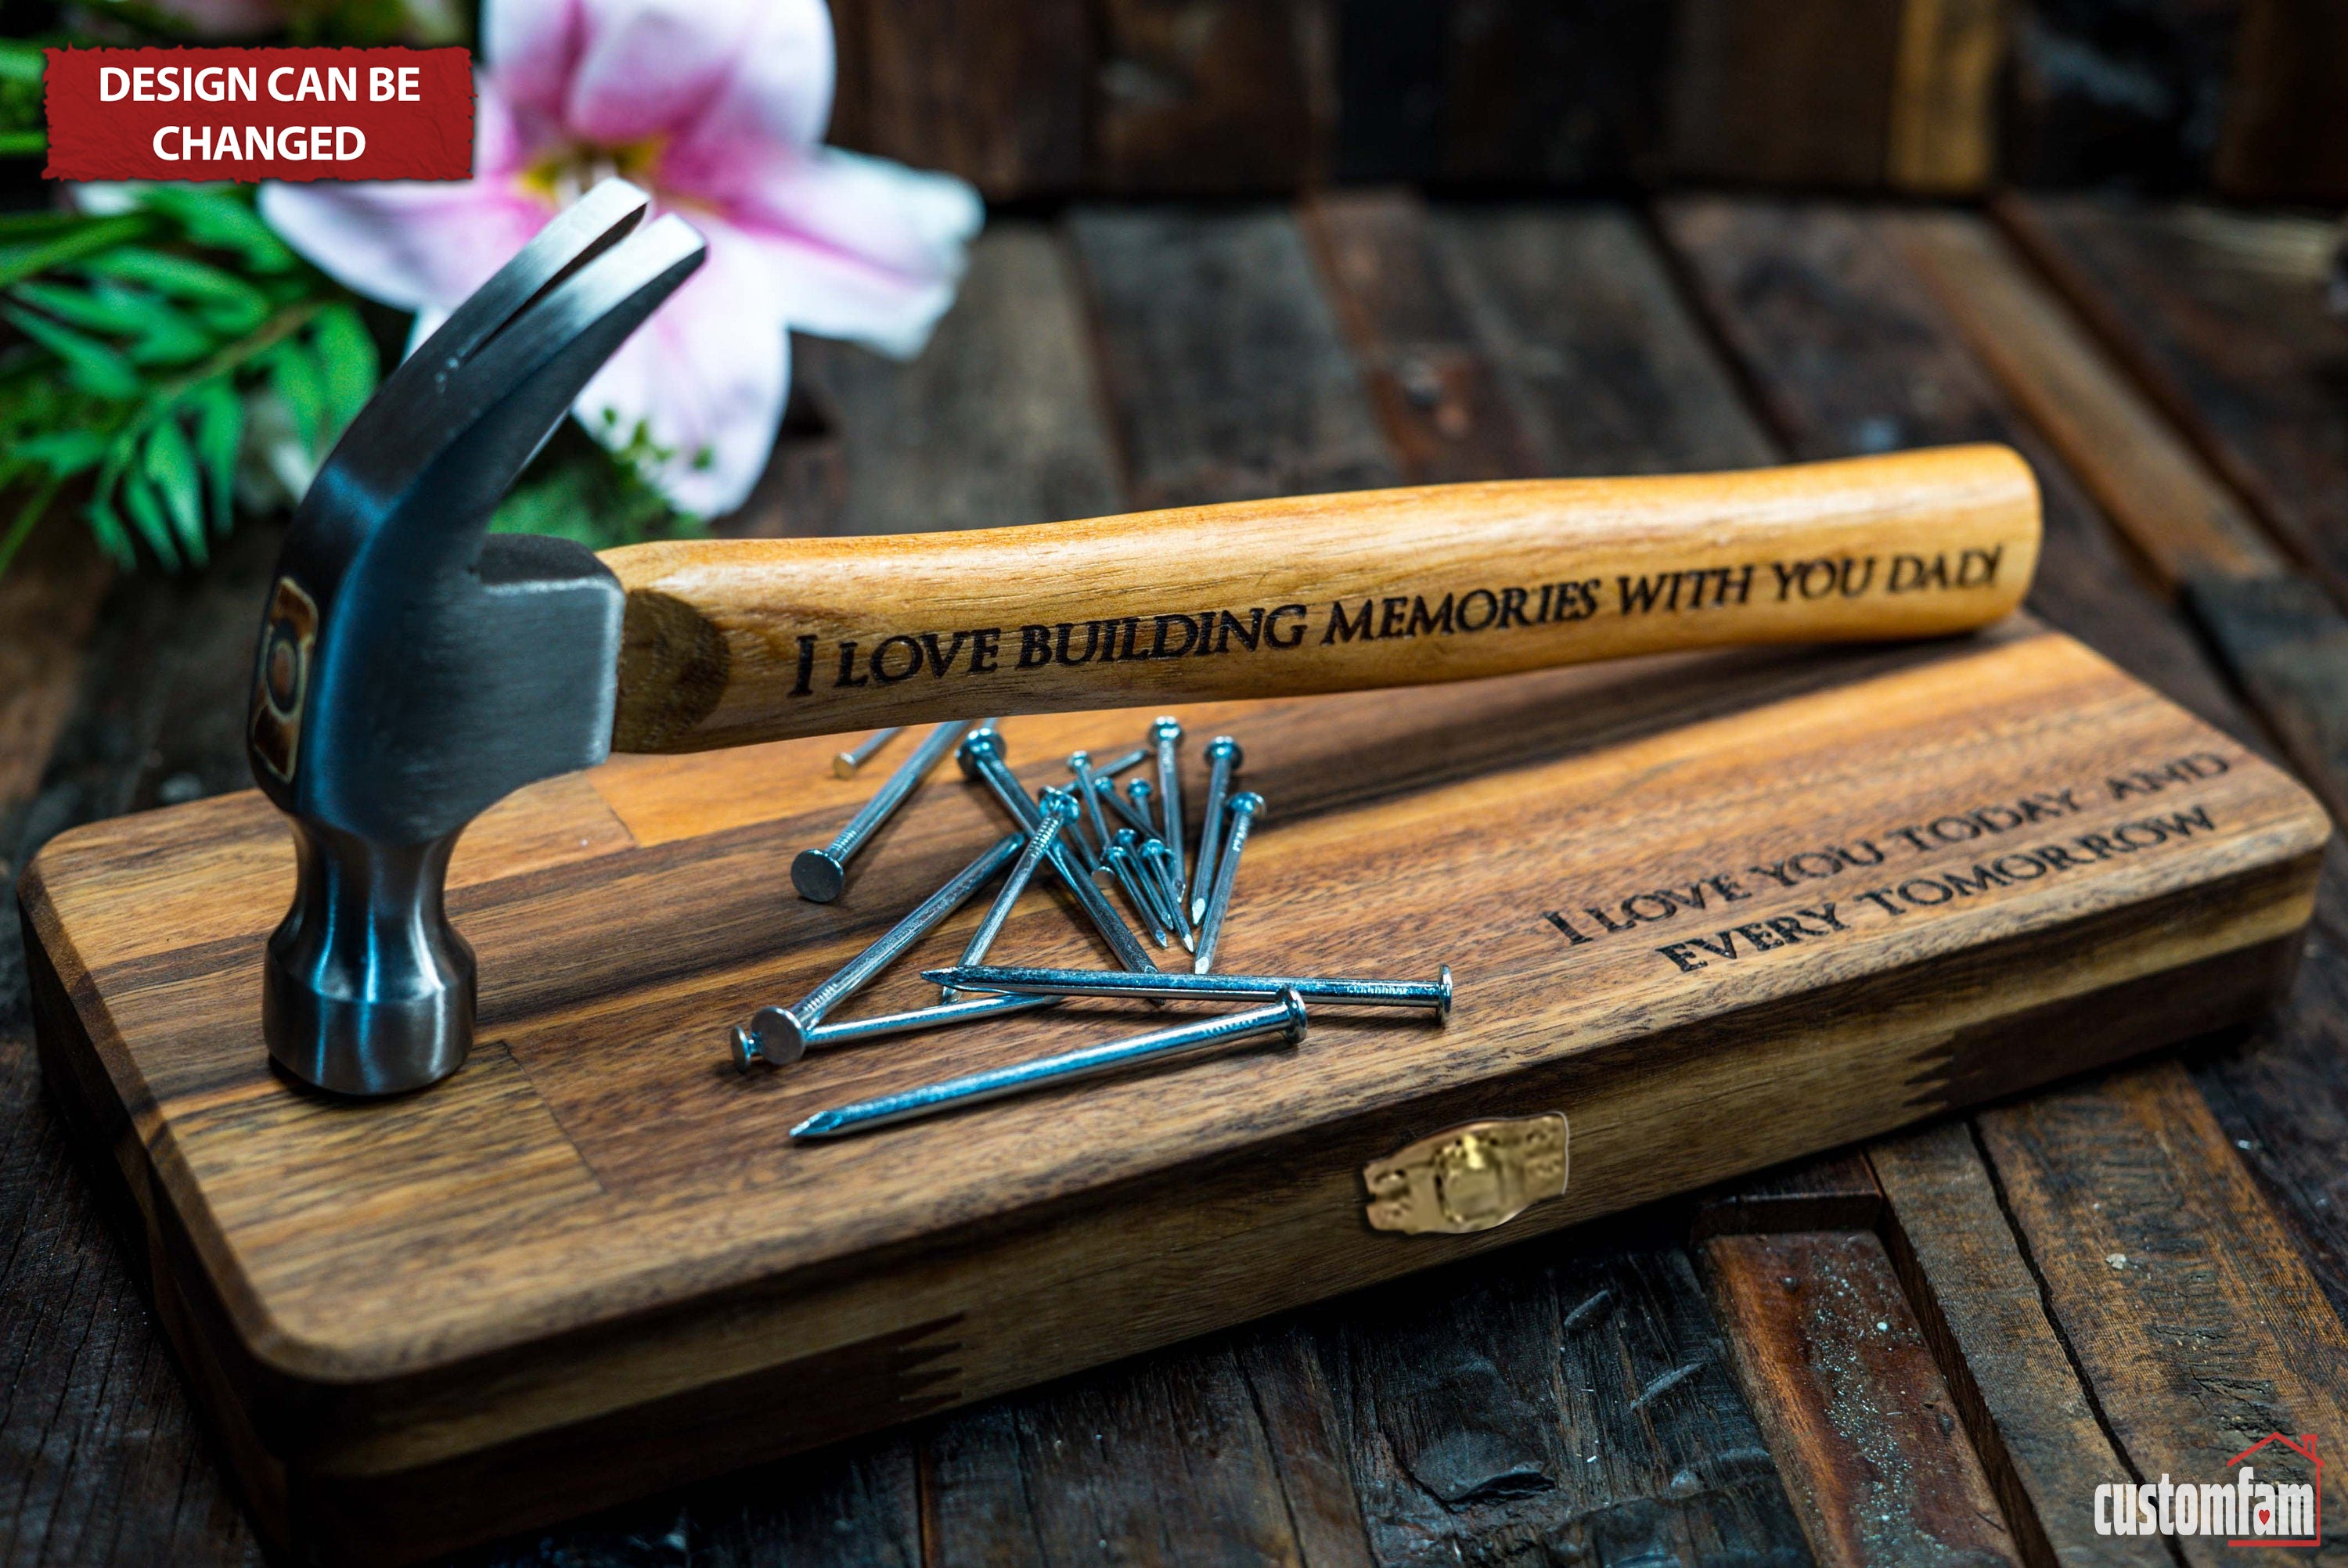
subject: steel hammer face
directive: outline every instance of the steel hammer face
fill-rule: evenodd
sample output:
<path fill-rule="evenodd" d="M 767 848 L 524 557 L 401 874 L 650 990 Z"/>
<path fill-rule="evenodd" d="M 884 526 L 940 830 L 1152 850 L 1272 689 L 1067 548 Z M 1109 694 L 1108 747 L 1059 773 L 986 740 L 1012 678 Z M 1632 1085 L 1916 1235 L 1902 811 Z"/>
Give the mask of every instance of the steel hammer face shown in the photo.
<path fill-rule="evenodd" d="M 613 179 L 557 217 L 389 377 L 337 444 L 297 512 L 283 544 L 256 655 L 247 743 L 255 779 L 294 825 L 298 872 L 294 903 L 267 945 L 263 1017 L 272 1058 L 300 1082 L 347 1096 L 396 1094 L 437 1081 L 461 1065 L 472 1037 L 476 991 L 474 956 L 443 912 L 444 873 L 458 836 L 478 813 L 521 784 L 602 762 L 610 748 L 623 603 L 621 585 L 590 551 L 567 540 L 486 532 L 494 504 L 558 424 L 585 382 L 702 260 L 702 241 L 674 216 L 642 227 L 644 195 Z"/>

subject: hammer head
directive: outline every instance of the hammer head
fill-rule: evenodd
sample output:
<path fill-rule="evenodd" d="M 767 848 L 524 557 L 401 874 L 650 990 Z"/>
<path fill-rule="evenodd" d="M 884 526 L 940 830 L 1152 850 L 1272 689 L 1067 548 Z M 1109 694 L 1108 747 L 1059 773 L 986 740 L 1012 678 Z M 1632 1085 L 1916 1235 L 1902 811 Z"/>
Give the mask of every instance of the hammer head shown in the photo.
<path fill-rule="evenodd" d="M 422 1087 L 457 1070 L 470 1045 L 476 992 L 472 952 L 444 918 L 442 880 L 456 838 L 477 814 L 521 784 L 602 762 L 610 750 L 623 592 L 592 553 L 570 540 L 486 533 L 494 505 L 557 425 L 586 381 L 702 260 L 701 239 L 674 216 L 643 227 L 644 194 L 613 179 L 561 214 L 390 375 L 341 438 L 299 507 L 283 547 L 257 653 L 248 741 L 255 779 L 294 825 L 299 873 L 294 903 L 267 948 L 263 1025 L 273 1060 L 302 1082 L 347 1095 L 381 1095 Z"/>

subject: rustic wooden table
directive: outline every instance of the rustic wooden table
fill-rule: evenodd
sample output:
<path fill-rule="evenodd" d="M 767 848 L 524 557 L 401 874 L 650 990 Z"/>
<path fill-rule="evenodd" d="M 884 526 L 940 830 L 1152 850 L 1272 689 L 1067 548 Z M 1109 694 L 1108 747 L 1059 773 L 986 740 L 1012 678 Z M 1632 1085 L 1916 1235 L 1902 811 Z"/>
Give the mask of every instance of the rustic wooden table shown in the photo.
<path fill-rule="evenodd" d="M 2215 1476 L 2226 1457 L 2272 1430 L 2348 1435 L 2348 861 L 2336 851 L 2296 992 L 2264 1028 L 1651 1213 L 1531 1242 L 1456 1268 L 478 1553 L 479 1563 L 1305 1562 L 2067 1563 L 2154 1560 L 2092 1527 L 2093 1489 L 2128 1477 Z M 1425 480 L 1726 466 L 1986 437 L 2015 443 L 2044 479 L 2049 538 L 2034 608 L 2348 804 L 2348 698 L 2207 608 L 2209 576 L 2279 584 L 2300 647 L 2348 639 L 2348 331 L 2322 312 L 2320 224 L 2061 200 L 1959 214 L 1688 196 L 1653 205 L 1439 206 L 1370 192 L 1298 208 L 1103 209 L 996 222 L 935 345 L 911 366 L 802 342 L 799 405 L 761 504 L 804 531 L 983 527 L 1182 502 Z M 39 1092 L 13 920 L 0 947 L 0 1563 L 211 1563 L 259 1556 L 82 1172 Z M 201 579 L 109 583 L 62 527 L 0 583 L 0 848 L 15 865 L 67 825 L 247 784 L 241 731 L 252 624 L 276 542 L 254 527 Z M 2192 1564 L 2237 1556 L 2213 1542 L 2178 1543 Z"/>

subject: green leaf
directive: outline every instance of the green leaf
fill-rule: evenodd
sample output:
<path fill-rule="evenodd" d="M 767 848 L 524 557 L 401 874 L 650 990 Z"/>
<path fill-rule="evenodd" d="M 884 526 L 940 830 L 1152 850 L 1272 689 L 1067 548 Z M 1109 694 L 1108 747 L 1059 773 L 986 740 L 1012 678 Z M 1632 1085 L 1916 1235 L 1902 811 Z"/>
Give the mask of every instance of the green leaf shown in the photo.
<path fill-rule="evenodd" d="M 612 452 L 567 422 L 530 464 L 492 516 L 492 531 L 543 534 L 574 539 L 595 549 L 655 538 L 696 537 L 705 530 L 695 519 L 678 514 L 644 477 L 638 452 L 654 450 L 641 428 L 622 452 Z"/>
<path fill-rule="evenodd" d="M 104 443 L 96 433 L 81 427 L 51 431 L 17 440 L 12 448 L 15 456 L 29 462 L 37 463 L 61 479 L 95 466 L 104 454 Z"/>
<path fill-rule="evenodd" d="M 36 238 L 44 238 L 86 225 L 90 220 L 77 213 L 49 210 L 32 210 L 0 213 L 0 243 L 15 242 Z"/>
<path fill-rule="evenodd" d="M 0 40 L 0 79 L 25 85 L 38 85 L 42 80 L 46 67 L 46 51 L 42 45 L 24 40 Z"/>
<path fill-rule="evenodd" d="M 171 526 L 187 557 L 196 565 L 205 564 L 207 553 L 201 482 L 195 457 L 173 412 L 167 412 L 157 422 L 145 445 L 142 470 L 161 495 Z"/>
<path fill-rule="evenodd" d="M 112 335 L 129 335 L 140 330 L 144 320 L 138 307 L 140 302 L 152 304 L 151 297 L 142 302 L 128 291 L 109 288 L 100 290 L 78 289 L 57 283 L 29 280 L 11 291 L 13 297 L 37 307 L 47 314 L 70 325 Z"/>
<path fill-rule="evenodd" d="M 118 567 L 126 571 L 135 569 L 137 563 L 136 552 L 118 514 L 105 497 L 94 495 L 85 507 L 85 517 L 100 548 Z"/>
<path fill-rule="evenodd" d="M 263 325 L 270 318 L 272 307 L 266 297 L 256 294 L 252 301 L 209 300 L 191 302 L 191 307 L 206 327 L 225 337 L 240 337 L 251 333 Z"/>
<path fill-rule="evenodd" d="M 68 379 L 77 387 L 99 396 L 125 400 L 137 396 L 142 383 L 129 361 L 111 348 L 63 325 L 19 307 L 0 307 L 0 315 L 66 362 Z"/>
<path fill-rule="evenodd" d="M 176 572 L 180 569 L 180 559 L 160 505 L 153 490 L 142 476 L 134 472 L 124 476 L 119 490 L 123 505 L 139 534 L 168 571 Z"/>
<path fill-rule="evenodd" d="M 314 458 L 321 456 L 326 413 L 324 387 L 315 358 L 299 341 L 290 339 L 272 350 L 266 357 L 272 388 L 284 404 L 297 437 L 305 451 Z"/>
<path fill-rule="evenodd" d="M 86 270 L 104 277 L 140 284 L 171 299 L 185 301 L 200 308 L 208 325 L 225 333 L 243 333 L 260 325 L 272 310 L 269 295 L 232 273 L 191 258 L 138 245 L 128 245 L 94 256 L 83 264 Z"/>
<path fill-rule="evenodd" d="M 201 384 L 190 395 L 196 413 L 195 451 L 208 480 L 211 509 L 217 531 L 225 534 L 232 521 L 235 477 L 241 451 L 245 405 L 226 375 Z"/>
<path fill-rule="evenodd" d="M 295 255 L 260 218 L 249 196 L 232 188 L 209 188 L 192 185 L 155 185 L 141 190 L 139 199 L 143 207 L 176 220 L 197 245 L 234 252 L 249 271 L 267 274 L 290 271 L 298 263 Z"/>
<path fill-rule="evenodd" d="M 320 312 L 311 336 L 322 369 L 325 415 L 325 440 L 335 439 L 373 394 L 380 372 L 375 344 L 354 307 L 338 302 Z"/>
<path fill-rule="evenodd" d="M 32 237 L 20 241 L 0 243 L 0 289 L 149 233 L 157 226 L 154 217 L 144 213 L 125 213 L 98 218 L 76 217 L 62 231 Z"/>
<path fill-rule="evenodd" d="M 36 281 L 19 284 L 13 295 L 74 326 L 134 340 L 118 350 L 133 364 L 170 366 L 190 364 L 207 355 L 217 345 L 214 335 L 168 302 L 147 292 L 103 282 L 88 290 Z"/>

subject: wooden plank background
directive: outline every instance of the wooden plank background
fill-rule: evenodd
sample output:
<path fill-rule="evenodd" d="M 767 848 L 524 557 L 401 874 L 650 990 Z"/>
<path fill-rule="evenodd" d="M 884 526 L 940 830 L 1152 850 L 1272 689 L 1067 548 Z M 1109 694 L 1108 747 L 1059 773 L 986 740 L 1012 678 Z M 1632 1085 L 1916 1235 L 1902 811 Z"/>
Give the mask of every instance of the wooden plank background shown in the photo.
<path fill-rule="evenodd" d="M 837 0 L 840 82 L 834 136 L 845 144 L 966 175 L 991 197 L 1282 194 L 1335 179 L 1485 188 L 1607 188 L 1694 180 L 1936 194 L 2117 180 L 2152 190 L 2207 189 L 2237 200 L 2348 201 L 2348 11 L 2326 0 Z"/>
<path fill-rule="evenodd" d="M 2095 1485 L 2132 1476 L 2211 1473 L 2241 1432 L 2348 1430 L 2348 862 L 2336 848 L 2292 1003 L 2260 1030 L 1701 1198 L 1504 1250 L 1487 1259 L 476 1553 L 476 1563 L 2089 1563 L 2121 1560 L 2085 1512 Z M 774 489 L 760 526 L 847 531 L 1024 522 L 1148 502 L 1417 479 L 1714 466 L 1989 436 L 2020 445 L 2045 482 L 2049 530 L 2034 608 L 2258 749 L 2287 757 L 2338 806 L 2348 783 L 2296 692 L 2247 680 L 2189 609 L 2212 551 L 2273 591 L 2302 594 L 2318 646 L 2337 646 L 2348 426 L 2324 387 L 2348 332 L 2305 309 L 2297 221 L 2075 200 L 2013 202 L 1993 219 L 1775 198 L 1681 196 L 1653 204 L 1442 203 L 1358 190 L 1299 205 L 1104 206 L 997 220 L 978 247 L 970 288 L 927 356 L 900 366 L 829 344 L 802 344 L 803 409 L 777 466 L 819 481 Z M 0 938 L 0 1563 L 252 1563 L 258 1551 L 37 1082 L 13 921 Z M 62 529 L 1 586 L 26 611 L 1 620 L 0 844 L 14 863 L 70 823 L 246 784 L 240 726 L 252 621 L 276 540 L 254 526 L 201 579 L 113 583 Z M 1982 301 L 2067 323 L 2042 355 L 1985 354 Z M 1112 19 L 1137 52 L 1179 47 L 1169 13 L 1137 3 Z M 2085 399 L 2131 442 L 2081 441 L 2048 412 Z M 2149 476 L 2188 475 L 2225 510 L 2179 508 Z M 1266 6 L 1279 36 L 1312 43 L 1310 12 Z M 1570 43 L 1498 5 L 1478 25 Z M 980 26 L 987 8 L 938 4 L 936 26 Z M 1132 157 L 1184 133 L 1135 119 Z M 1029 38 L 1020 57 L 1058 57 L 1058 36 Z"/>

